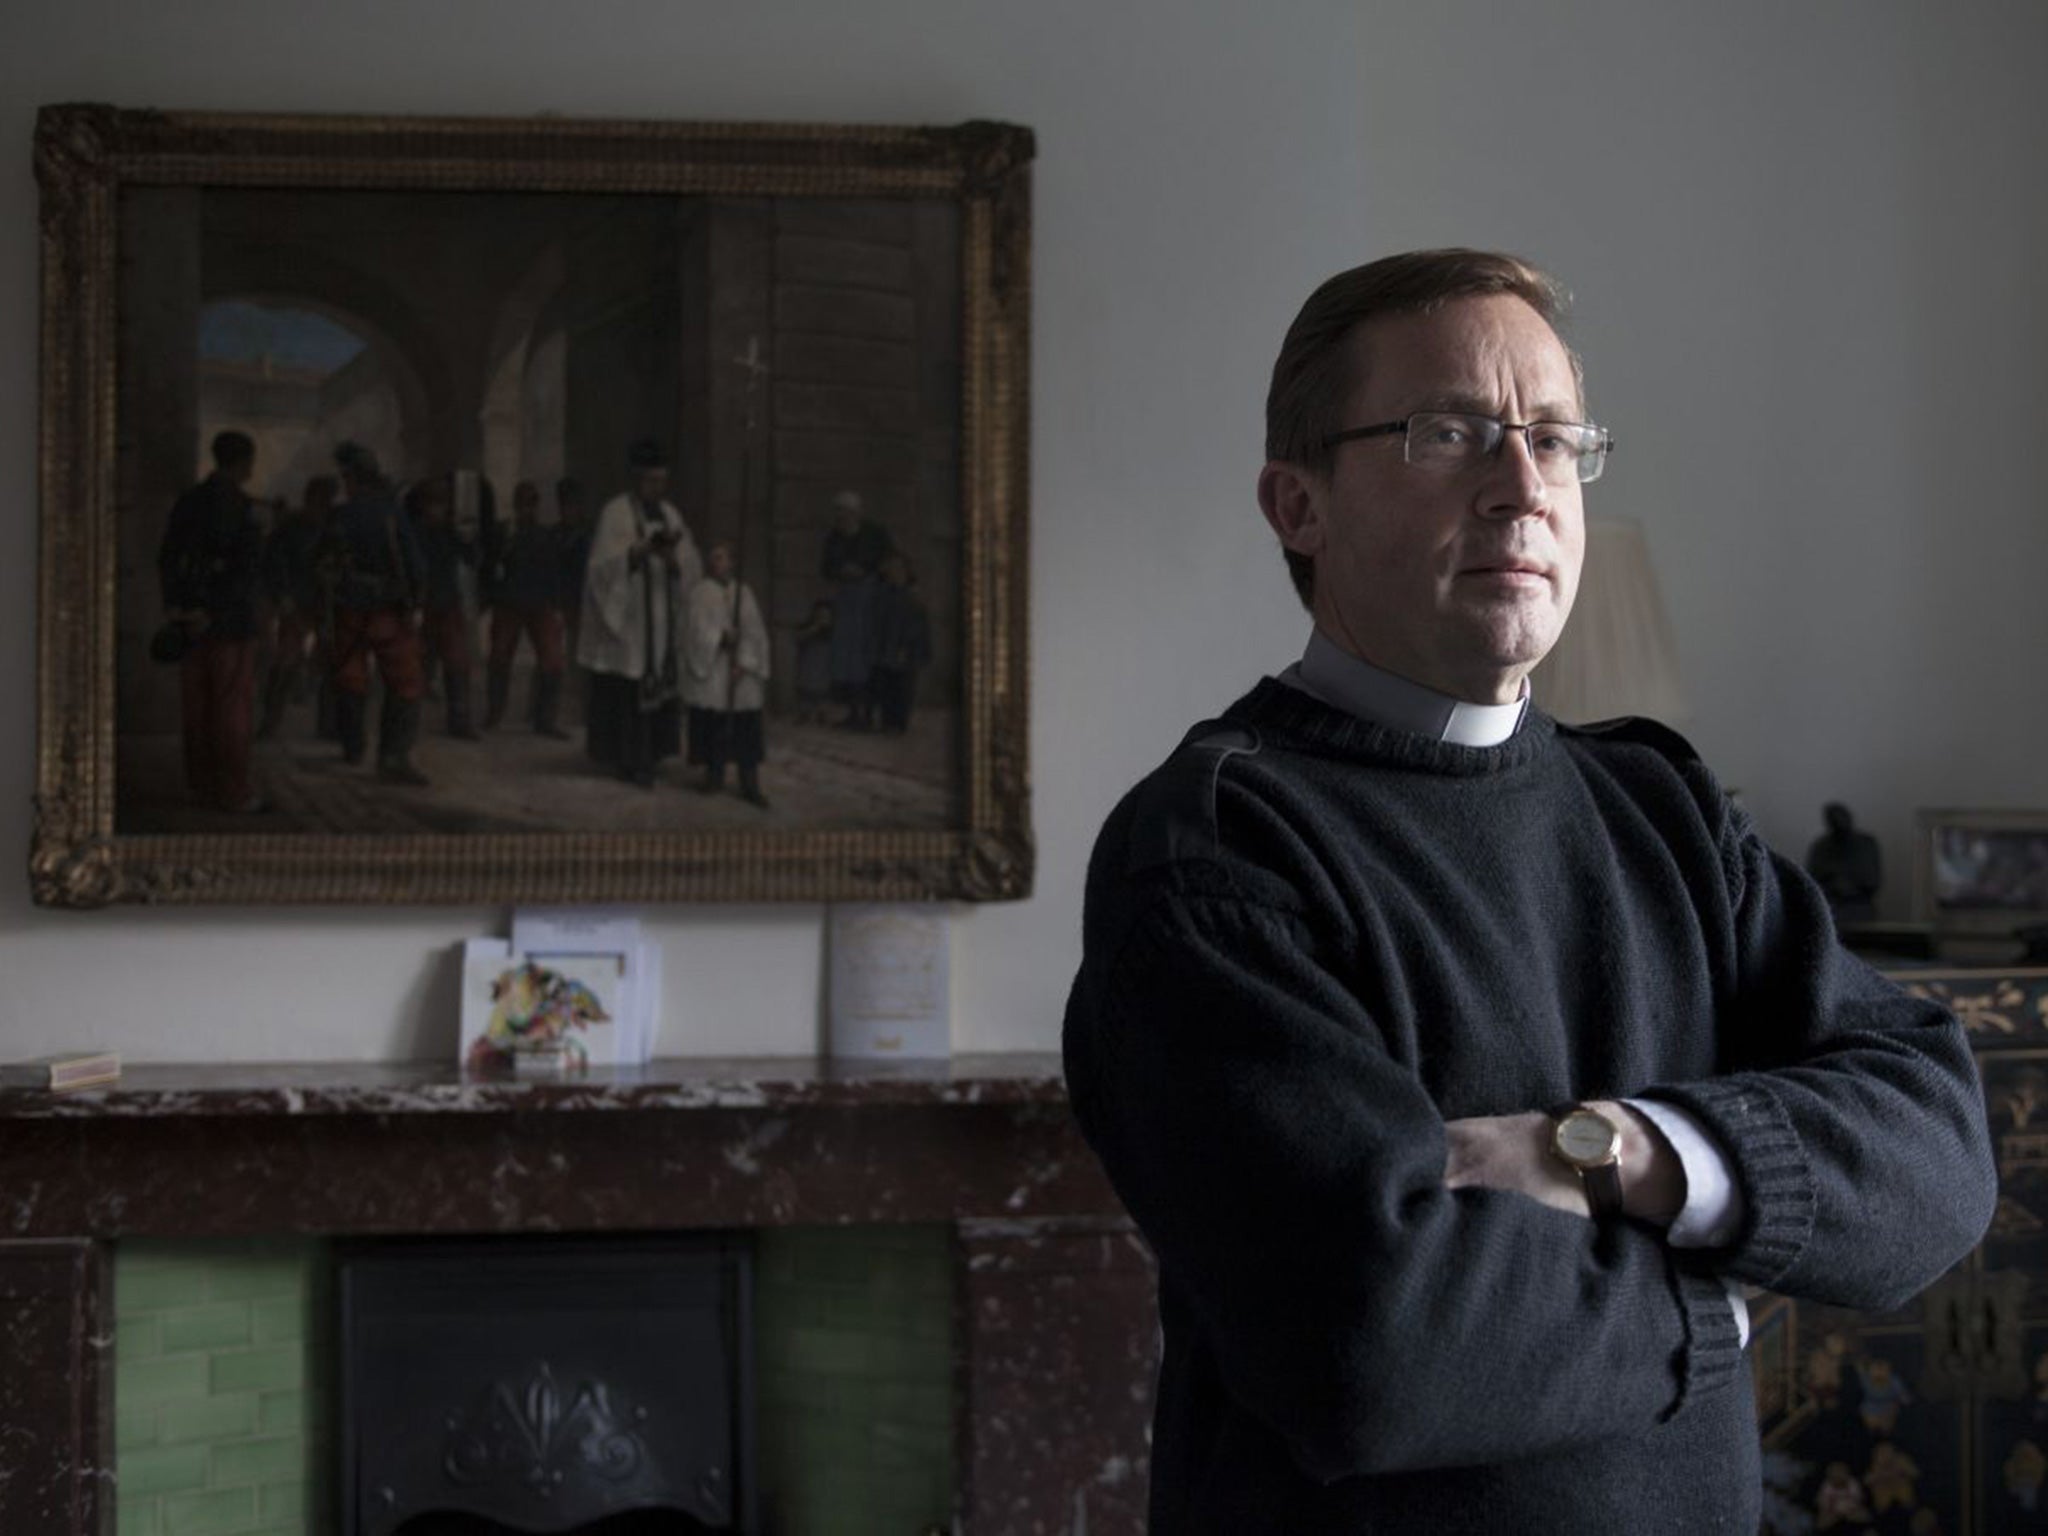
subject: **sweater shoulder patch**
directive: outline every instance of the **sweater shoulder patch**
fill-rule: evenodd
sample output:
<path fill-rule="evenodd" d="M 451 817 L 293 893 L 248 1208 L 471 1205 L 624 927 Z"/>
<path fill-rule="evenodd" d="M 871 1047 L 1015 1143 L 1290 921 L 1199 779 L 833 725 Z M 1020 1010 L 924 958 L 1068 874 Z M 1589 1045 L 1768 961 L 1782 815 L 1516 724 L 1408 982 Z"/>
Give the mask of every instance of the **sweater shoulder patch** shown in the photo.
<path fill-rule="evenodd" d="M 1235 756 L 1256 754 L 1262 745 L 1256 729 L 1234 721 L 1220 719 L 1201 722 L 1190 731 L 1167 761 L 1144 782 L 1133 805 L 1130 844 L 1130 873 L 1212 853 L 1217 843 L 1217 782 L 1225 763 Z"/>
<path fill-rule="evenodd" d="M 1558 721 L 1557 729 L 1563 736 L 1587 738 L 1596 742 L 1613 742 L 1650 747 L 1681 768 L 1700 763 L 1700 755 L 1685 736 L 1670 727 L 1648 717 L 1622 717 L 1615 719 L 1574 726 Z"/>

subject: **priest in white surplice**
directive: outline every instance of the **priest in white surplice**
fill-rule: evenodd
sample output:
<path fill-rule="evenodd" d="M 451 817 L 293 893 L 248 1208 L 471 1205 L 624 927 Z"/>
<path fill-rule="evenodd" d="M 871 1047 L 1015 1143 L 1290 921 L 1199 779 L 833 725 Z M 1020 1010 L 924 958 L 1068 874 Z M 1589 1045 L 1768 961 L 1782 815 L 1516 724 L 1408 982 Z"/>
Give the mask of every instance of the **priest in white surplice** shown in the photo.
<path fill-rule="evenodd" d="M 764 810 L 768 803 L 759 786 L 758 768 L 763 756 L 763 715 L 766 682 L 770 674 L 769 639 L 753 590 L 736 577 L 734 547 L 722 540 L 708 550 L 708 573 L 690 590 L 683 656 L 683 697 L 689 708 L 689 763 L 704 768 L 700 791 L 713 794 L 723 787 L 727 763 L 736 766 L 741 797 Z"/>
<path fill-rule="evenodd" d="M 687 626 L 687 595 L 701 578 L 703 567 L 694 539 L 678 510 L 664 499 L 669 469 L 656 443 L 636 442 L 629 454 L 630 490 L 608 501 L 597 518 L 583 591 L 575 659 L 592 673 L 588 713 L 589 754 L 629 782 L 651 788 L 659 762 L 679 751 L 681 687 L 676 653 Z"/>

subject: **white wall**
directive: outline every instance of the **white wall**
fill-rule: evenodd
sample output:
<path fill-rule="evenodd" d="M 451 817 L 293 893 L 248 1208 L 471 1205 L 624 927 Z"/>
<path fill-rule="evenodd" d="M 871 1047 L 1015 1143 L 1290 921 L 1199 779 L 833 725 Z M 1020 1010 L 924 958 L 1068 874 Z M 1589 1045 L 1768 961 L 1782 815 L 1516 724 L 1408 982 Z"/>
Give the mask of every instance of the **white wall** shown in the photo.
<path fill-rule="evenodd" d="M 436 949 L 501 920 L 491 909 L 37 911 L 20 871 L 32 784 L 36 210 L 28 147 L 36 104 L 64 100 L 211 108 L 929 122 L 1000 116 L 1038 129 L 1033 598 L 1039 894 L 1029 903 L 962 911 L 956 928 L 956 1038 L 962 1049 L 1052 1048 L 1077 946 L 1079 890 L 1091 835 L 1118 791 L 1255 676 L 1290 659 L 1304 628 L 1251 500 L 1265 374 L 1285 323 L 1314 281 L 1355 260 L 1420 243 L 1497 244 L 1541 259 L 1574 286 L 1596 410 L 1624 444 L 1591 504 L 1642 519 L 1664 578 L 1695 709 L 1689 730 L 1782 847 L 1804 848 L 1824 799 L 1842 796 L 1885 838 L 1894 907 L 1906 900 L 1909 820 L 1917 805 L 2048 805 L 2042 663 L 2048 652 L 2044 311 L 2047 8 L 2032 4 L 1804 3 L 1073 3 L 797 0 L 755 5 L 616 0 L 300 5 L 236 0 L 79 0 L 67 7 L 13 4 L 0 19 L 0 403 L 0 719 L 12 727 L 0 774 L 15 862 L 0 877 L 0 1056 L 102 1041 L 151 1059 L 413 1057 L 449 1048 Z M 816 908 L 680 908 L 649 914 L 668 947 L 667 1053 L 803 1052 L 816 1041 L 821 916 Z"/>

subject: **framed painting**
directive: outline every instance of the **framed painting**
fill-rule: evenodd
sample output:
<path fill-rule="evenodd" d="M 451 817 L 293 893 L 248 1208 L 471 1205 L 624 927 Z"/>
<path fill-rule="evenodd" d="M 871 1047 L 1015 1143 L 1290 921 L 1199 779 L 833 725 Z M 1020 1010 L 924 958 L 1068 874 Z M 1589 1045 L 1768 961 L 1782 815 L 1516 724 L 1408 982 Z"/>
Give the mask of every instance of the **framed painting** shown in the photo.
<path fill-rule="evenodd" d="M 987 121 L 945 128 L 220 115 L 69 105 L 40 112 L 42 327 L 37 798 L 30 873 L 37 902 L 549 902 L 1004 899 L 1029 893 L 1034 861 L 1027 754 L 1027 469 L 1031 132 Z"/>
<path fill-rule="evenodd" d="M 1941 809 L 1920 812 L 1915 874 L 1916 915 L 1941 933 L 2010 935 L 2021 929 L 2048 924 L 2048 811 L 1965 810 Z"/>

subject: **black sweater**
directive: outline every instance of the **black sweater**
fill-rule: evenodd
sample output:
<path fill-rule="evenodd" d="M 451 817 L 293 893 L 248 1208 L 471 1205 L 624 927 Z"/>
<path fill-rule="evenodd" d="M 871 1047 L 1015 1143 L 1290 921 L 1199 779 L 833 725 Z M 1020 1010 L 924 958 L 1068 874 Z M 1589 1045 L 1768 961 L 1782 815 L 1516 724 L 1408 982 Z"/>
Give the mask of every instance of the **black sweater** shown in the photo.
<path fill-rule="evenodd" d="M 1898 1307 L 1967 1252 L 1987 1226 L 1996 1192 L 1980 1091 L 1962 1031 L 1936 1006 L 1910 1000 L 1840 948 L 1812 882 L 1768 851 L 1679 737 L 1646 721 L 1571 731 L 1536 713 L 1502 746 L 1464 748 L 1370 725 L 1269 680 L 1188 741 L 1119 805 L 1099 838 L 1088 879 L 1084 958 L 1064 1026 L 1069 1091 L 1082 1128 L 1159 1259 L 1164 1349 L 1152 1453 L 1154 1534 L 1754 1532 L 1759 1496 L 1752 1394 L 1721 1275 L 1854 1308 Z M 1729 1248 L 1683 1253 L 1631 1221 L 1591 1222 L 1508 1192 L 1444 1189 L 1445 1121 L 1621 1095 L 1663 1098 L 1693 1112 L 1725 1148 L 1748 1209 Z"/>

